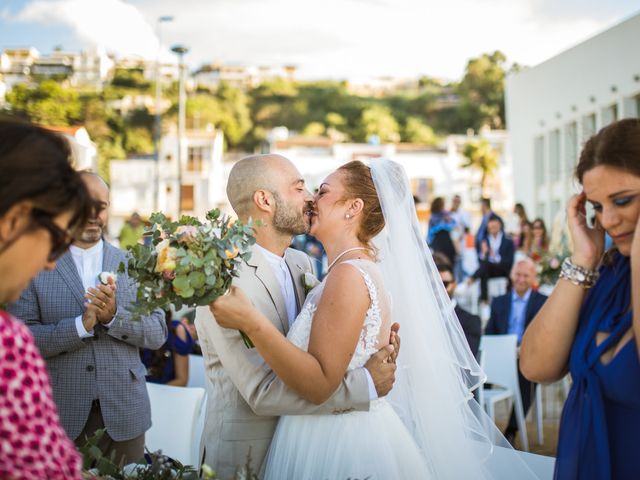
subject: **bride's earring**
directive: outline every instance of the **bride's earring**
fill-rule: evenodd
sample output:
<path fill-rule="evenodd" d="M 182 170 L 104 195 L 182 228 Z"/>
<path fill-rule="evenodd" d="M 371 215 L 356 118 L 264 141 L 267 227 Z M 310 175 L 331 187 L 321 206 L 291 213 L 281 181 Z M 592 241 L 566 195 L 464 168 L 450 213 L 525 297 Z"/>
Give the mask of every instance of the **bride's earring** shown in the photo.
<path fill-rule="evenodd" d="M 350 219 L 350 215 L 348 214 L 346 214 L 345 217 L 345 219 Z"/>

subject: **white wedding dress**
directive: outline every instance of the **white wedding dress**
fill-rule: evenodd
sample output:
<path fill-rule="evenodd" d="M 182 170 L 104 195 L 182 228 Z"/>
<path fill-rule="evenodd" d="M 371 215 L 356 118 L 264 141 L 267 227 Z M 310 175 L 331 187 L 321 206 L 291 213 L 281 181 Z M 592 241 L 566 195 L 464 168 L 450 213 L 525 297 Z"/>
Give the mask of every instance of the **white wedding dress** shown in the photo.
<path fill-rule="evenodd" d="M 341 414 L 284 416 L 280 419 L 264 465 L 264 480 L 359 479 L 427 479 L 432 478 L 426 461 L 413 438 L 391 405 L 384 398 L 371 401 L 370 411 L 352 411 Z M 360 272 L 369 292 L 370 302 L 356 349 L 347 370 L 360 368 L 384 344 L 388 343 L 390 327 L 390 297 L 384 286 L 379 268 L 375 263 L 367 260 L 351 260 L 343 262 L 350 264 Z M 288 339 L 302 349 L 307 349 L 314 315 L 325 285 L 325 280 L 310 292 L 301 311 L 288 334 Z"/>

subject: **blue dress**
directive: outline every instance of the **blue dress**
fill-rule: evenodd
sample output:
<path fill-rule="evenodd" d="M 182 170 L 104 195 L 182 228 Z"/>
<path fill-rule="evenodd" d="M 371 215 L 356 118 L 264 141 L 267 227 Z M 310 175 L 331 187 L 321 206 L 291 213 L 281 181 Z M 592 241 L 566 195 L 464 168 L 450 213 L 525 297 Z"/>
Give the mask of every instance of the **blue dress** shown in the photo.
<path fill-rule="evenodd" d="M 563 410 L 560 427 L 555 476 L 557 480 L 588 480 L 631 479 L 640 478 L 640 450 L 638 446 L 638 436 L 640 432 L 640 364 L 636 343 L 632 337 L 606 366 L 600 360 L 601 355 L 617 343 L 632 325 L 631 296 L 631 275 L 629 258 L 616 253 L 613 263 L 601 269 L 601 277 L 587 297 L 581 310 L 579 324 L 570 358 L 570 371 L 574 382 Z M 610 332 L 610 336 L 597 346 L 595 338 L 598 331 Z"/>
<path fill-rule="evenodd" d="M 172 329 L 169 333 L 167 340 L 162 347 L 165 353 L 165 360 L 161 376 L 156 376 L 146 375 L 147 382 L 165 384 L 174 379 L 175 379 L 175 367 L 173 357 L 175 355 L 185 356 L 190 354 L 194 345 L 194 341 L 191 336 L 188 330 L 185 328 L 187 338 L 186 341 L 181 340 L 175 333 L 176 328 L 184 328 L 178 320 L 172 320 Z M 148 369 L 153 362 L 154 350 L 144 349 L 141 352 L 141 360 Z"/>

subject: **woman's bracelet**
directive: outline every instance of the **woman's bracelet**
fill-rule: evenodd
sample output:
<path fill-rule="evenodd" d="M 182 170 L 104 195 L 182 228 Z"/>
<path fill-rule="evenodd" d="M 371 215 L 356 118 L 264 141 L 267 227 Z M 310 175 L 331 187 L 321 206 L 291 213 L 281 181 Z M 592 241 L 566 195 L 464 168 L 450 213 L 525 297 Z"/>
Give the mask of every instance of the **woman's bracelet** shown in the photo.
<path fill-rule="evenodd" d="M 564 278 L 572 283 L 585 289 L 593 288 L 599 277 L 599 272 L 596 270 L 588 270 L 573 263 L 570 257 L 566 257 L 563 261 L 559 278 Z"/>

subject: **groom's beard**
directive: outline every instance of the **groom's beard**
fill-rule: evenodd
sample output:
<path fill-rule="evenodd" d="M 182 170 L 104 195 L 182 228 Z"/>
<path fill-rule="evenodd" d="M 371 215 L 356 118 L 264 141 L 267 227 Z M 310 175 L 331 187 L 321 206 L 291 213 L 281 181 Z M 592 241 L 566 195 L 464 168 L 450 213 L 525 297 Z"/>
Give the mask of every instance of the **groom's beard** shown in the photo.
<path fill-rule="evenodd" d="M 273 226 L 276 231 L 285 235 L 295 236 L 308 232 L 310 225 L 310 219 L 305 210 L 301 210 L 286 203 L 282 199 L 277 193 L 274 193 L 275 205 L 275 212 L 273 220 Z"/>

